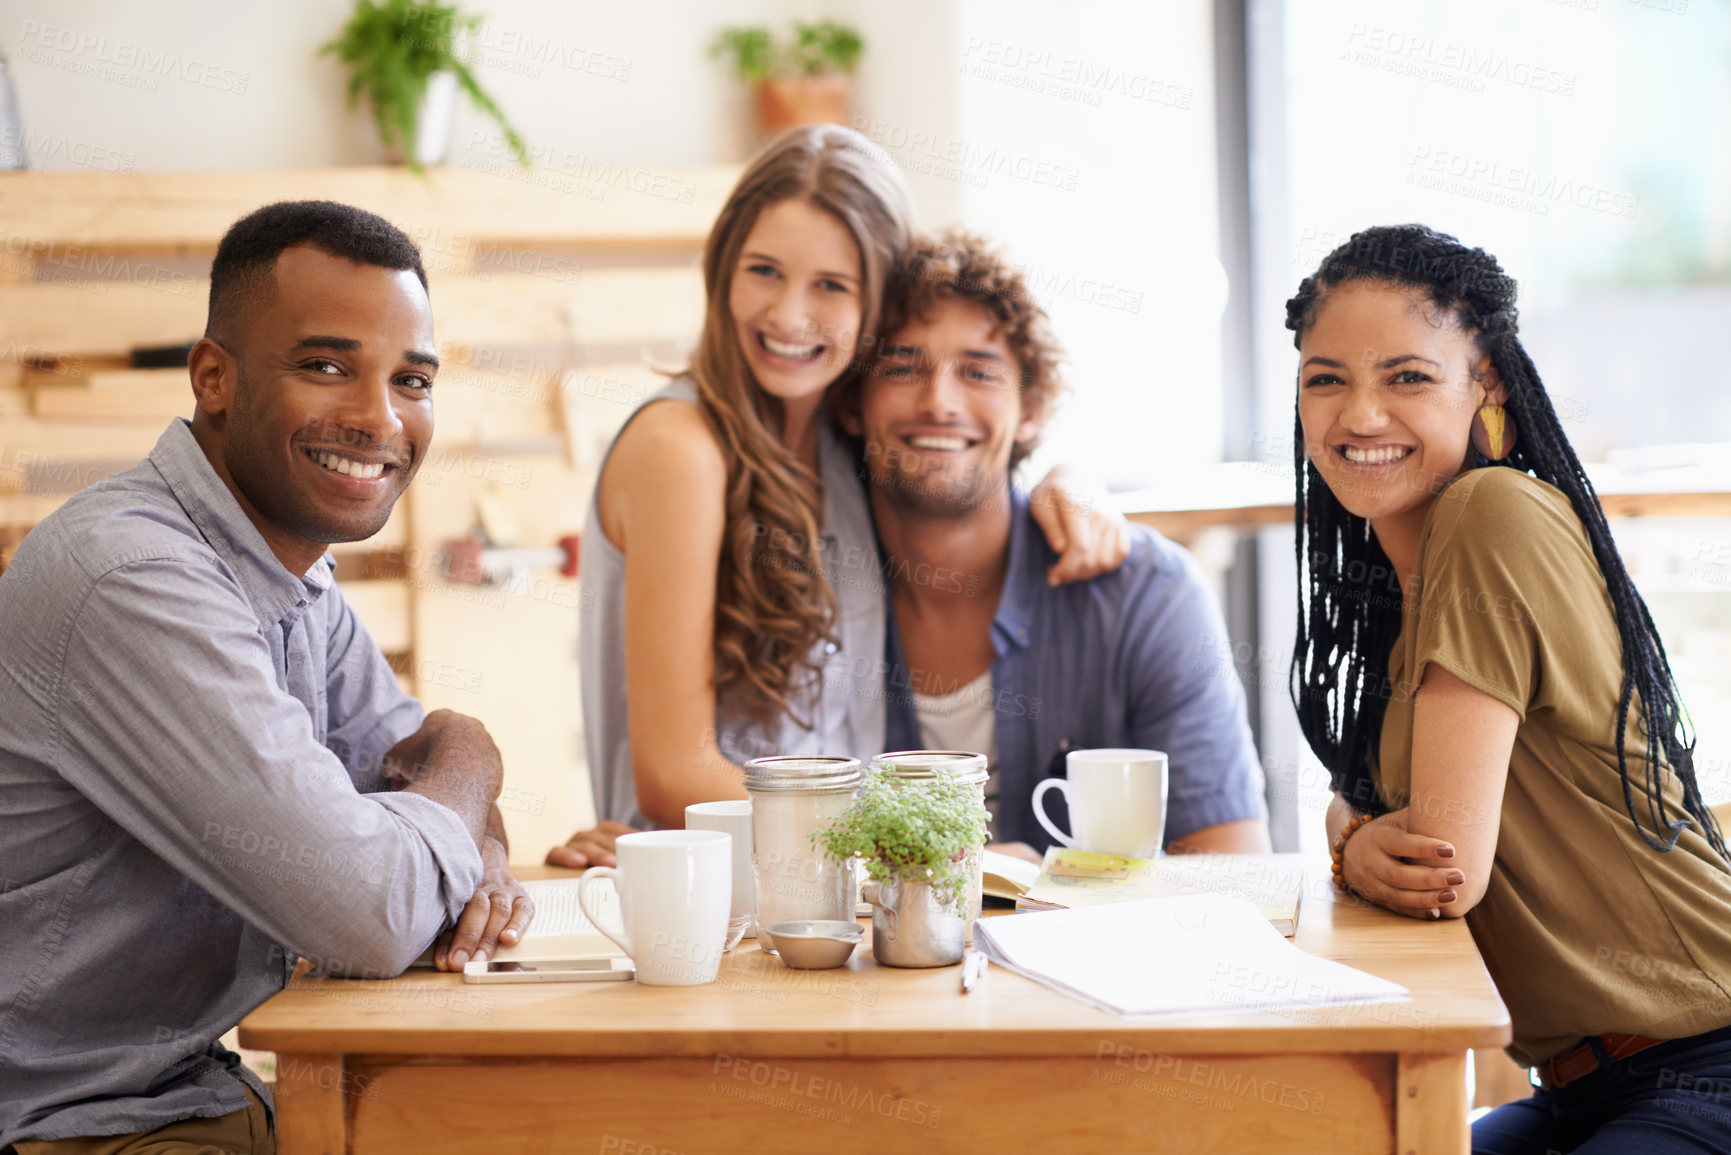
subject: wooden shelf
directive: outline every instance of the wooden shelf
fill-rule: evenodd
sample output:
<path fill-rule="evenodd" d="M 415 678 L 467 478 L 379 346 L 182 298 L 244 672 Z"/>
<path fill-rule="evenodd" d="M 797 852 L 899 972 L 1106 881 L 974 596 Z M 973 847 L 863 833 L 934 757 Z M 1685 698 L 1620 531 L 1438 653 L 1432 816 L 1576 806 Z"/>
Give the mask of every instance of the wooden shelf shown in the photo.
<path fill-rule="evenodd" d="M 584 345 L 606 350 L 675 345 L 691 339 L 702 324 L 704 297 L 701 274 L 693 265 L 669 268 L 584 270 L 573 283 L 526 274 L 429 272 L 430 290 L 440 348 L 498 350 L 523 345 Z M 199 279 L 191 293 L 107 281 L 0 283 L 0 348 L 80 360 L 125 358 L 133 348 L 196 340 L 204 330 L 208 284 Z"/>
<path fill-rule="evenodd" d="M 359 205 L 390 219 L 428 250 L 463 252 L 497 245 L 566 246 L 597 250 L 684 252 L 701 249 L 718 209 L 741 171 L 733 166 L 659 169 L 621 163 L 586 163 L 570 173 L 502 167 L 498 172 L 446 167 L 432 169 L 424 179 L 396 166 L 237 172 L 34 173 L 0 174 L 0 212 L 10 236 L 104 252 L 207 256 L 233 221 L 260 206 L 277 200 L 323 198 Z"/>

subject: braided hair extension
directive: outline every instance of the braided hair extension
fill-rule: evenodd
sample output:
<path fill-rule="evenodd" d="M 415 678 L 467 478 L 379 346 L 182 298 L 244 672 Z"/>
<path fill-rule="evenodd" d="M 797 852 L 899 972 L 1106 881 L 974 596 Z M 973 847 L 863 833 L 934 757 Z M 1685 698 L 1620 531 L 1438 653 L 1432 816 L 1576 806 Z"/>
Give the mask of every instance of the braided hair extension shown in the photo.
<path fill-rule="evenodd" d="M 1667 852 L 1693 822 L 1721 855 L 1730 858 L 1722 834 L 1700 795 L 1693 767 L 1694 742 L 1659 634 L 1615 547 L 1603 511 L 1517 332 L 1516 284 L 1491 254 L 1421 225 L 1379 226 L 1361 231 L 1328 255 L 1288 302 L 1286 324 L 1298 345 L 1328 291 L 1357 279 L 1421 290 L 1471 332 L 1507 390 L 1506 407 L 1519 434 L 1517 446 L 1498 465 L 1518 469 L 1550 484 L 1567 496 L 1586 533 L 1609 592 L 1623 652 L 1615 746 L 1626 810 L 1648 847 Z M 1298 624 L 1289 685 L 1302 730 L 1339 792 L 1361 812 L 1385 813 L 1369 773 L 1389 697 L 1409 690 L 1389 685 L 1388 660 L 1402 621 L 1399 580 L 1366 520 L 1347 512 L 1306 457 L 1302 429 L 1295 421 L 1296 549 L 1299 571 Z M 1670 830 L 1663 842 L 1645 827 L 1637 813 L 1625 746 L 1631 704 L 1638 704 L 1638 724 L 1648 743 L 1644 774 L 1647 818 L 1654 832 Z M 1688 817 L 1670 817 L 1663 791 L 1668 770 L 1678 776 Z M 1477 457 L 1476 468 L 1494 464 Z"/>

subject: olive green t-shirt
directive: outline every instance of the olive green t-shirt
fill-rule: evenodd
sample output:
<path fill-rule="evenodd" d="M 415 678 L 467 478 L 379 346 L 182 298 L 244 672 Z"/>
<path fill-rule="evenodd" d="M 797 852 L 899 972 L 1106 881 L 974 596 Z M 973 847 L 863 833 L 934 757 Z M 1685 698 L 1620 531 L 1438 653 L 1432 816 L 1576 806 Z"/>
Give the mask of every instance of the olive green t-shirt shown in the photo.
<path fill-rule="evenodd" d="M 1541 1063 L 1597 1033 L 1620 1032 L 1663 1038 L 1686 1037 L 1731 1023 L 1731 871 L 1696 828 L 1687 830 L 1668 854 L 1647 847 L 1625 809 L 1615 745 L 1615 724 L 1622 674 L 1621 647 L 1608 590 L 1578 516 L 1560 490 L 1516 470 L 1495 466 L 1465 472 L 1442 491 L 1429 513 L 1389 669 L 1390 696 L 1380 743 L 1379 789 L 1391 808 L 1408 805 L 1414 691 L 1431 663 L 1514 710 L 1520 719 L 1510 761 L 1488 891 L 1465 919 L 1513 1020 L 1512 1057 L 1526 1065 Z M 1624 740 L 1636 811 L 1650 825 L 1644 781 L 1646 744 L 1632 711 Z M 1664 789 L 1671 817 L 1687 817 L 1674 775 Z"/>

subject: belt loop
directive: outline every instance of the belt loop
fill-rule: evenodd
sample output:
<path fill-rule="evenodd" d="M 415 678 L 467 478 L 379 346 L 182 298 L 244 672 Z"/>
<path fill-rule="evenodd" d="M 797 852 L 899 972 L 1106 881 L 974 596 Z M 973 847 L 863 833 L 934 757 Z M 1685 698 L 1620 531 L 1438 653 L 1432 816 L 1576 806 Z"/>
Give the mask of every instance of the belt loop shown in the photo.
<path fill-rule="evenodd" d="M 1612 1057 L 1604 1044 L 1602 1037 L 1594 1034 L 1583 1041 L 1589 1046 L 1598 1062 L 1600 1068 L 1608 1072 L 1620 1069 L 1620 1062 Z"/>

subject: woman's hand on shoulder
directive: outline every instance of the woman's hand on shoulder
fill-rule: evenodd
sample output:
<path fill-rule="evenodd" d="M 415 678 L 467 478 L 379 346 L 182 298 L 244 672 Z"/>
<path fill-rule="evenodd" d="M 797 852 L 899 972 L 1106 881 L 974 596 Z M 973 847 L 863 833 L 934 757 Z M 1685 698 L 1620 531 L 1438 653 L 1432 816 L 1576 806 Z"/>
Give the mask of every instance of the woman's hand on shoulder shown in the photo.
<path fill-rule="evenodd" d="M 1059 558 L 1048 570 L 1048 583 L 1053 586 L 1090 579 L 1117 570 L 1128 556 L 1130 545 L 1129 522 L 1110 505 L 1108 492 L 1098 480 L 1071 466 L 1061 465 L 1054 467 L 1030 494 L 1030 512 Z"/>
<path fill-rule="evenodd" d="M 1361 897 L 1402 915 L 1425 920 L 1440 919 L 1443 907 L 1455 901 L 1455 888 L 1465 883 L 1465 874 L 1451 862 L 1455 848 L 1441 840 L 1408 832 L 1406 809 L 1377 818 L 1355 831 L 1347 840 L 1343 856 L 1343 875 L 1349 887 Z"/>

